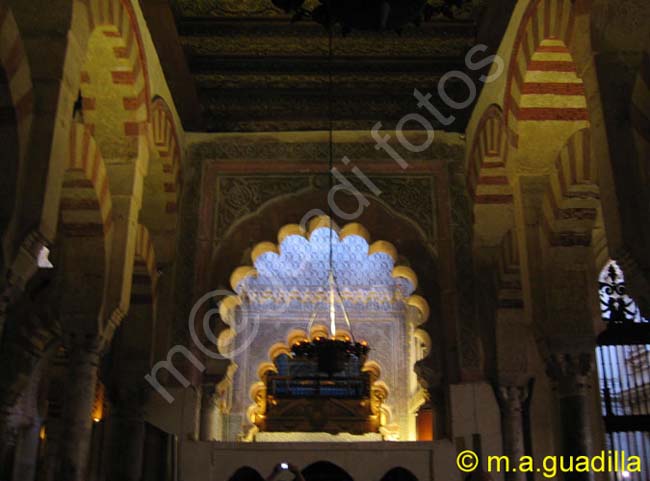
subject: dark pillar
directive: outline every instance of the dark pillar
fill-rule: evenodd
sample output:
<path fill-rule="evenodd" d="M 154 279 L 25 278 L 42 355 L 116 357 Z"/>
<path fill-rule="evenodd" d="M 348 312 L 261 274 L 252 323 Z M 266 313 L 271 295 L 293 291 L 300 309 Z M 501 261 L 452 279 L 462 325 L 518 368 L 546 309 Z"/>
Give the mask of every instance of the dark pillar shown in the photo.
<path fill-rule="evenodd" d="M 35 481 L 36 469 L 40 440 L 40 434 L 41 422 L 40 418 L 35 418 L 32 424 L 23 430 L 17 444 L 14 461 L 13 478 L 14 481 Z"/>
<path fill-rule="evenodd" d="M 558 394 L 562 434 L 562 456 L 591 456 L 593 446 L 593 434 L 591 426 L 590 405 L 590 379 L 593 371 L 594 361 L 594 352 L 583 352 L 581 353 L 555 353 L 550 356 L 548 363 L 548 374 L 553 381 Z M 583 473 L 574 472 L 565 474 L 566 481 L 594 481 L 594 476 L 593 472 Z"/>
<path fill-rule="evenodd" d="M 145 428 L 144 415 L 141 396 L 135 395 L 123 398 L 111 405 L 111 411 L 108 424 L 108 448 L 107 479 L 125 481 L 140 481 L 143 473 L 143 456 L 145 437 Z"/>
<path fill-rule="evenodd" d="M 56 415 L 52 415 L 52 407 L 50 406 L 45 428 L 46 435 L 45 440 L 45 452 L 42 471 L 42 478 L 38 481 L 55 481 L 59 463 L 59 455 L 63 430 L 63 424 L 60 411 L 56 411 Z"/>
<path fill-rule="evenodd" d="M 95 399 L 95 390 L 97 382 L 97 375 L 100 356 L 97 349 L 90 346 L 77 344 L 71 347 L 67 369 L 66 394 L 63 412 L 63 431 L 60 444 L 60 464 L 57 475 L 57 481 L 86 481 L 87 468 L 89 459 L 92 433 L 92 412 Z"/>
<path fill-rule="evenodd" d="M 523 386 L 507 385 L 498 388 L 498 396 L 501 408 L 503 445 L 504 453 L 511 461 L 511 463 L 517 463 L 520 458 L 525 455 L 525 447 L 523 423 L 523 405 L 528 396 L 528 388 Z M 519 471 L 506 473 L 506 481 L 526 481 L 526 476 L 524 472 Z"/>
<path fill-rule="evenodd" d="M 9 412 L 2 410 L 0 413 L 0 481 L 12 481 L 12 476 L 13 464 L 17 438 L 17 431 L 14 425 L 12 425 Z"/>

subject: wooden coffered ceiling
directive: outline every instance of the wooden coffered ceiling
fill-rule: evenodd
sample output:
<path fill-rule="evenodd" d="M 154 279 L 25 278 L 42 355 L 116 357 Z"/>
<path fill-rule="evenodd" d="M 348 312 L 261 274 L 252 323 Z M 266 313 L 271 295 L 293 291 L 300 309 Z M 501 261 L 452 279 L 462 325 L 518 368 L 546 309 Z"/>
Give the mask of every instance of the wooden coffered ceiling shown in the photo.
<path fill-rule="evenodd" d="M 419 111 L 413 94 L 415 89 L 433 94 L 433 102 L 444 114 L 451 113 L 437 95 L 438 79 L 451 70 L 467 71 L 464 59 L 467 51 L 477 43 L 478 19 L 485 14 L 484 2 L 476 1 L 458 12 L 454 20 L 441 16 L 419 26 L 408 26 L 399 34 L 392 32 L 354 32 L 344 38 L 339 30 L 333 34 L 331 57 L 329 37 L 323 27 L 307 19 L 293 24 L 289 17 L 273 7 L 271 0 L 176 0 L 165 17 L 159 9 L 164 0 L 143 0 L 145 11 L 163 67 L 186 129 L 219 132 L 320 130 L 328 128 L 330 105 L 335 129 L 368 129 L 380 121 L 384 128 L 394 127 L 404 115 Z M 463 82 L 450 80 L 446 90 L 452 98 L 466 99 L 468 90 Z M 461 131 L 465 129 L 471 108 L 454 113 L 458 120 L 447 130 Z M 173 18 L 174 25 L 163 26 L 164 17 Z M 422 128 L 415 123 L 408 128 Z M 435 126 L 435 118 L 428 116 Z"/>

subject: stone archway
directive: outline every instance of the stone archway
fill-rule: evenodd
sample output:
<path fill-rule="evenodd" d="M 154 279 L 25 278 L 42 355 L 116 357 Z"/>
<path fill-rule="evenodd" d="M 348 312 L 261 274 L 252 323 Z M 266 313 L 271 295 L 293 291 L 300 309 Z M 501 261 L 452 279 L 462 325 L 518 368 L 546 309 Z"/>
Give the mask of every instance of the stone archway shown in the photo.
<path fill-rule="evenodd" d="M 138 152 L 137 137 L 145 132 L 145 127 L 150 118 L 149 89 L 148 71 L 139 28 L 130 0 L 110 0 L 107 5 L 97 0 L 92 0 L 86 3 L 87 10 L 88 32 L 85 61 L 81 70 L 81 92 L 84 123 L 90 126 L 106 158 L 123 158 Z"/>
<path fill-rule="evenodd" d="M 510 142 L 515 147 L 519 145 L 522 136 L 529 138 L 527 131 L 534 132 L 542 124 L 554 131 L 561 144 L 575 131 L 588 125 L 589 118 L 583 82 L 577 74 L 577 67 L 574 59 L 577 16 L 577 5 L 569 0 L 532 0 L 529 5 L 519 26 L 511 56 L 504 102 L 504 116 Z"/>

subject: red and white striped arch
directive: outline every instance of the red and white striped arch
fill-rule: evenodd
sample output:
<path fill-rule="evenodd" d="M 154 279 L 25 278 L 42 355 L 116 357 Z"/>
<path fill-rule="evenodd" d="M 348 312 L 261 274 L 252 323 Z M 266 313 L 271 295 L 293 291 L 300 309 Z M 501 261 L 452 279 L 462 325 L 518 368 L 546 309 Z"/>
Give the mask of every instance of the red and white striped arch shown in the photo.
<path fill-rule="evenodd" d="M 475 204 L 510 204 L 514 201 L 512 191 L 506 170 L 507 154 L 507 144 L 504 120 L 500 107 L 493 105 L 486 110 L 477 126 L 470 156 L 468 161 L 467 176 L 467 184 L 469 192 Z"/>
<path fill-rule="evenodd" d="M 590 246 L 592 241 L 592 233 L 597 220 L 600 207 L 600 194 L 598 186 L 598 176 L 596 162 L 591 158 L 590 145 L 590 129 L 584 129 L 575 133 L 563 148 L 555 162 L 555 169 L 550 178 L 549 186 L 543 201 L 542 212 L 542 227 L 549 244 L 553 246 Z"/>
<path fill-rule="evenodd" d="M 588 126 L 588 113 L 583 81 L 578 77 L 576 65 L 571 54 L 571 48 L 574 42 L 576 17 L 574 3 L 570 0 L 531 0 L 522 20 L 516 37 L 511 58 L 504 101 L 505 122 L 509 132 L 509 138 L 513 146 L 518 146 L 521 127 L 523 122 L 542 123 L 560 123 L 566 128 L 574 131 Z"/>
<path fill-rule="evenodd" d="M 126 147 L 128 153 L 133 153 L 137 148 L 136 137 L 145 133 L 150 116 L 149 106 L 150 90 L 145 52 L 138 23 L 130 0 L 77 0 L 85 6 L 87 15 L 88 29 L 91 34 L 88 40 L 86 60 L 81 71 L 81 88 L 83 104 L 84 122 L 89 125 L 107 157 L 119 156 L 124 152 L 116 147 Z"/>
<path fill-rule="evenodd" d="M 162 187 L 166 197 L 165 212 L 172 214 L 176 213 L 181 184 L 181 151 L 178 134 L 176 129 L 173 115 L 166 103 L 162 98 L 158 97 L 152 102 L 152 128 L 154 145 L 162 162 Z M 151 173 L 155 176 L 155 171 Z"/>
<path fill-rule="evenodd" d="M 3 70 L 9 97 L 0 95 L 0 123 L 4 129 L 5 124 L 15 124 L 20 152 L 20 156 L 24 155 L 28 141 L 34 100 L 33 87 L 30 69 L 24 46 L 15 20 L 11 11 L 6 4 L 0 0 L 0 65 Z"/>
<path fill-rule="evenodd" d="M 131 302 L 131 306 L 144 305 L 152 306 L 155 309 L 158 276 L 154 244 L 147 228 L 140 223 L 137 228 L 135 254 L 132 281 Z"/>
<path fill-rule="evenodd" d="M 112 204 L 108 178 L 101 153 L 88 127 L 78 123 L 73 125 L 70 132 L 69 157 L 66 172 L 64 178 L 60 206 L 61 223 L 66 235 L 77 237 L 102 236 L 106 238 L 112 227 Z"/>

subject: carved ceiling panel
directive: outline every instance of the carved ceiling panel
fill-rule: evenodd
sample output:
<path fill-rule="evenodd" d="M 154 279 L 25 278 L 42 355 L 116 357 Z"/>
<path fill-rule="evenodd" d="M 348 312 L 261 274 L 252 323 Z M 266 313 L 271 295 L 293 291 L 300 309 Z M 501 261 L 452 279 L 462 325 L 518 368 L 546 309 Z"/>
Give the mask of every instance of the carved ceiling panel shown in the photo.
<path fill-rule="evenodd" d="M 452 70 L 465 70 L 464 54 L 476 43 L 476 0 L 455 11 L 455 19 L 440 16 L 418 26 L 407 26 L 399 35 L 394 32 L 355 31 L 344 38 L 338 28 L 332 40 L 332 57 L 328 33 L 322 26 L 309 19 L 292 23 L 288 15 L 274 7 L 271 0 L 177 0 L 177 30 L 203 111 L 204 131 L 224 132 L 277 131 L 322 129 L 326 126 L 328 107 L 332 102 L 337 129 L 367 129 L 380 119 L 392 127 L 403 116 L 418 109 L 412 90 L 434 91 L 441 76 Z M 462 81 L 450 81 L 447 86 L 449 96 L 461 99 L 467 88 Z M 454 112 L 458 120 L 453 130 L 462 131 L 467 120 L 467 112 Z M 316 0 L 308 0 L 305 5 L 309 9 L 321 3 Z M 438 107 L 446 115 L 451 113 L 442 102 Z"/>

